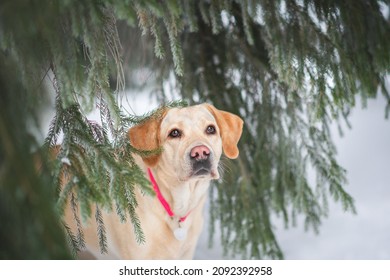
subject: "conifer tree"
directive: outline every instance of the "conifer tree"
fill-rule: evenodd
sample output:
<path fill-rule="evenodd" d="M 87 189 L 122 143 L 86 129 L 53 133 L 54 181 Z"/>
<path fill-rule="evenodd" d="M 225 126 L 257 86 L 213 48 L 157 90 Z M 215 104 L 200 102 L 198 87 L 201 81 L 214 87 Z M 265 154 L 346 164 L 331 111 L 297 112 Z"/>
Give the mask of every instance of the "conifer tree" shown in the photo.
<path fill-rule="evenodd" d="M 318 231 L 322 219 L 327 215 L 328 198 L 340 201 L 345 210 L 355 212 L 353 198 L 342 189 L 346 182 L 345 171 L 337 162 L 329 127 L 332 121 L 346 121 L 358 98 L 364 101 L 380 94 L 386 97 L 385 115 L 390 112 L 390 97 L 386 82 L 390 67 L 390 31 L 389 2 L 384 0 L 326 1 L 302 0 L 234 0 L 104 1 L 81 0 L 57 1 L 38 1 L 4 0 L 0 5 L 0 145 L 0 237 L 5 241 L 15 237 L 15 242 L 1 243 L 0 258 L 68 258 L 66 239 L 75 253 L 85 245 L 82 229 L 72 233 L 67 226 L 59 223 L 65 204 L 71 203 L 76 222 L 80 225 L 90 219 L 96 219 L 102 253 L 108 250 L 101 211 L 116 211 L 123 222 L 132 222 L 138 242 L 144 242 L 142 223 L 136 215 L 135 188 L 139 187 L 151 195 L 149 184 L 133 160 L 131 153 L 157 153 L 162 151 L 136 151 L 126 139 L 126 130 L 132 125 L 159 114 L 159 110 L 140 117 L 124 114 L 119 101 L 125 89 L 135 87 L 132 78 L 138 69 L 148 69 L 154 78 L 150 81 L 155 96 L 162 101 L 168 100 L 167 83 L 189 104 L 207 101 L 222 109 L 241 115 L 245 120 L 245 129 L 240 144 L 240 157 L 236 163 L 226 162 L 223 179 L 210 189 L 212 228 L 221 226 L 221 239 L 227 254 L 237 254 L 247 258 L 282 258 L 283 254 L 274 235 L 272 213 L 282 217 L 287 227 L 294 224 L 297 216 L 305 216 L 305 226 Z M 42 101 L 47 94 L 56 94 L 55 115 L 42 148 L 33 135 L 39 127 L 39 114 L 44 105 Z M 100 114 L 100 124 L 90 120 L 85 116 L 95 108 Z M 57 144 L 60 134 L 63 140 L 55 158 L 48 152 Z M 316 176 L 315 183 L 308 179 L 307 168 L 312 168 Z M 43 80 L 50 80 L 54 92 L 48 91 Z M 184 106 L 183 102 L 172 102 L 165 106 Z M 28 254 L 22 255 L 22 248 L 28 248 Z M 96 205 L 96 213 L 91 213 L 92 205 Z M 42 166 L 37 174 L 37 161 Z M 67 183 L 60 188 L 64 176 Z"/>

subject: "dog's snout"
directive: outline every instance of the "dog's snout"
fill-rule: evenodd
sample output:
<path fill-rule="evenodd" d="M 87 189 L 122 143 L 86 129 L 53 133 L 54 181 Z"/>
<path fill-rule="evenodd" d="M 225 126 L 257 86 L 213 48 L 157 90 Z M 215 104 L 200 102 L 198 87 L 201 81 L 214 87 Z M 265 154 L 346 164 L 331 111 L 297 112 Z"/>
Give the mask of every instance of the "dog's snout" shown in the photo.
<path fill-rule="evenodd" d="M 190 151 L 189 155 L 191 160 L 192 174 L 195 176 L 200 176 L 209 174 L 211 171 L 212 166 L 211 162 L 211 158 L 212 158 L 210 149 L 207 146 L 203 145 L 199 145 L 194 147 L 190 150 Z"/>
<path fill-rule="evenodd" d="M 192 148 L 190 153 L 191 159 L 198 160 L 205 160 L 209 158 L 210 152 L 209 148 L 208 148 L 204 145 L 199 145 L 201 146 L 197 146 L 193 148 Z"/>

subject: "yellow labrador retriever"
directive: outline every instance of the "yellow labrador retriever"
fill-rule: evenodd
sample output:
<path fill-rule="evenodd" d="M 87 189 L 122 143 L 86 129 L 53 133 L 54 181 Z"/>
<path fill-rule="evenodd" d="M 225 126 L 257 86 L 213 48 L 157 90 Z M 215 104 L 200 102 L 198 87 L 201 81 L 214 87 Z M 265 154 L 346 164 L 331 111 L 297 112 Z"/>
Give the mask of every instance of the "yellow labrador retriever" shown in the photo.
<path fill-rule="evenodd" d="M 104 218 L 108 242 L 109 254 L 101 256 L 96 233 L 96 225 L 91 225 L 84 230 L 88 251 L 98 258 L 141 259 L 189 259 L 193 257 L 198 238 L 202 230 L 203 220 L 202 212 L 210 180 L 219 178 L 218 166 L 222 151 L 228 158 L 235 159 L 239 153 L 237 145 L 242 132 L 243 122 L 238 116 L 217 109 L 208 103 L 189 107 L 167 109 L 160 119 L 151 119 L 130 129 L 128 134 L 132 145 L 139 150 L 152 150 L 162 146 L 163 152 L 159 155 L 155 155 L 143 158 L 135 155 L 137 163 L 149 178 L 156 193 L 153 197 L 137 193 L 137 210 L 146 239 L 144 244 L 137 244 L 130 222 L 122 224 L 115 213 L 105 214 Z M 66 213 L 67 224 L 73 224 L 70 213 Z"/>

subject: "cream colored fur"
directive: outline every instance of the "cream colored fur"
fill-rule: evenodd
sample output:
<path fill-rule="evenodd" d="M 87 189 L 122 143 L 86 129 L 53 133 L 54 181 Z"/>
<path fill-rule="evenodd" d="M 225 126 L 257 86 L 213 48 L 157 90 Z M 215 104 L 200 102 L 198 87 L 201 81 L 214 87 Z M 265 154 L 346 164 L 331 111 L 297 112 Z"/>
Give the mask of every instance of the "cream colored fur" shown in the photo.
<path fill-rule="evenodd" d="M 163 115 L 161 119 L 152 119 L 129 130 L 130 143 L 136 148 L 142 150 L 150 150 L 162 145 L 163 149 L 162 155 L 145 158 L 135 155 L 136 162 L 147 175 L 147 168 L 150 167 L 163 195 L 175 213 L 175 217 L 171 218 L 156 197 L 143 195 L 138 189 L 136 195 L 138 204 L 137 211 L 146 240 L 145 244 L 137 244 L 130 221 L 122 224 L 115 213 L 105 213 L 103 217 L 107 232 L 109 253 L 101 256 L 96 232 L 96 224 L 92 223 L 87 227 L 83 229 L 85 236 L 88 250 L 95 258 L 132 259 L 189 259 L 193 257 L 197 242 L 203 226 L 203 207 L 205 203 L 210 180 L 219 178 L 218 164 L 223 151 L 228 158 L 234 158 L 238 156 L 237 143 L 241 135 L 243 123 L 240 118 L 232 114 L 218 110 L 207 103 L 195 106 L 169 109 Z M 210 151 L 211 172 L 198 176 L 193 174 L 190 156 L 191 150 L 198 145 L 205 145 Z M 190 213 L 181 226 L 189 231 L 185 240 L 179 241 L 174 237 L 173 232 L 179 225 L 178 219 Z M 66 221 L 75 231 L 75 224 L 68 208 L 65 217 Z M 169 136 L 170 132 L 176 128 L 182 133 L 181 137 L 173 138 Z M 215 134 L 206 134 L 206 128 L 211 125 L 217 129 Z"/>

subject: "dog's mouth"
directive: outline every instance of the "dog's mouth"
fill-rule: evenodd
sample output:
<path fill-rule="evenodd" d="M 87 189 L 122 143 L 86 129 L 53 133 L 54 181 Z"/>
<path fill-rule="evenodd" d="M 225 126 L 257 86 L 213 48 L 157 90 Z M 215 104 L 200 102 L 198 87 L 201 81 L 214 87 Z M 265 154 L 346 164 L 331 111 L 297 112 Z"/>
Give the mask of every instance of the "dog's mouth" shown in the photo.
<path fill-rule="evenodd" d="M 199 176 L 211 174 L 209 173 L 211 172 L 210 169 L 206 169 L 202 168 L 203 169 L 200 169 L 193 173 L 193 176 Z"/>
<path fill-rule="evenodd" d="M 208 160 L 203 160 L 201 161 L 197 161 L 192 164 L 192 176 L 203 176 L 208 175 L 212 173 L 211 170 L 212 170 L 210 161 Z"/>

